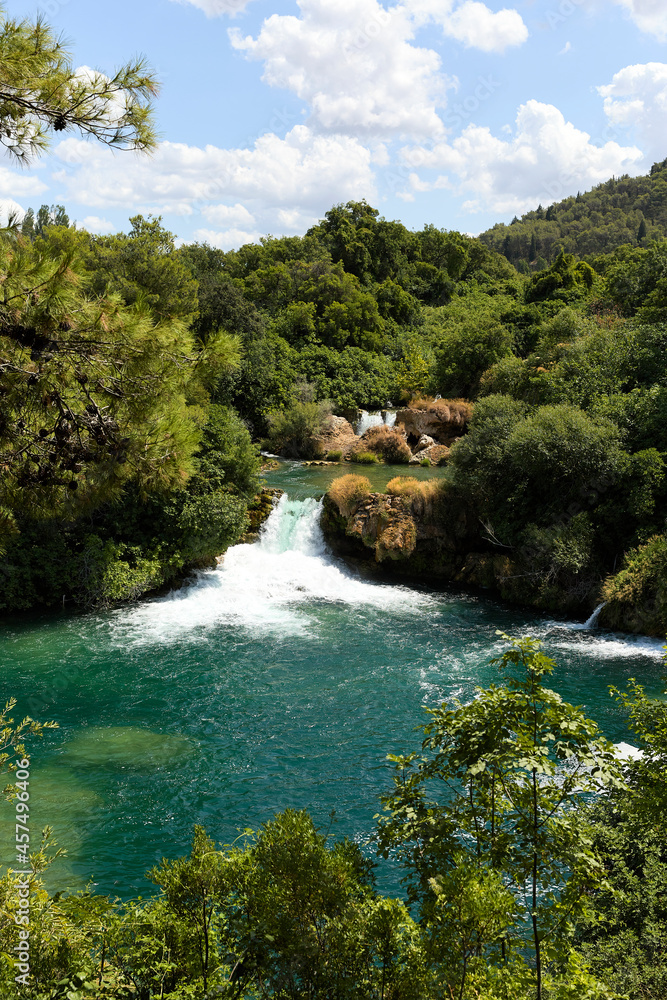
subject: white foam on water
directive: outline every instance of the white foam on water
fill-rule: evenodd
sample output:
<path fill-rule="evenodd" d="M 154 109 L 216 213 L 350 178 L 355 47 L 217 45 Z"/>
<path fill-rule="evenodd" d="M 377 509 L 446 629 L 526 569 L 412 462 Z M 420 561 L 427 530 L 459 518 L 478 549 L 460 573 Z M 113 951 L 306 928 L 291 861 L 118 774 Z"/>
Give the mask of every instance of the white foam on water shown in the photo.
<path fill-rule="evenodd" d="M 620 742 L 613 745 L 617 757 L 622 760 L 635 760 L 643 758 L 644 754 L 639 748 L 625 742 Z"/>
<path fill-rule="evenodd" d="M 284 495 L 264 525 L 260 538 L 256 543 L 230 547 L 217 569 L 199 574 L 194 583 L 157 600 L 114 613 L 112 627 L 118 644 L 139 644 L 174 641 L 187 633 L 200 633 L 195 637 L 206 642 L 207 628 L 223 623 L 261 633 L 308 636 L 313 622 L 313 605 L 332 602 L 355 606 L 366 605 L 376 610 L 409 614 L 438 603 L 435 598 L 405 587 L 372 583 L 356 578 L 329 553 L 319 524 L 320 503 L 314 499 L 290 500 Z"/>
<path fill-rule="evenodd" d="M 593 637 L 588 630 L 580 630 L 577 636 L 557 638 L 552 631 L 545 635 L 545 643 L 551 650 L 556 649 L 572 652 L 588 654 L 596 658 L 617 658 L 643 656 L 653 659 L 660 659 L 665 656 L 664 641 L 642 636 L 622 636 L 612 633 L 598 633 Z M 578 631 L 574 624 L 571 631 Z M 561 625 L 559 629 L 565 630 Z"/>

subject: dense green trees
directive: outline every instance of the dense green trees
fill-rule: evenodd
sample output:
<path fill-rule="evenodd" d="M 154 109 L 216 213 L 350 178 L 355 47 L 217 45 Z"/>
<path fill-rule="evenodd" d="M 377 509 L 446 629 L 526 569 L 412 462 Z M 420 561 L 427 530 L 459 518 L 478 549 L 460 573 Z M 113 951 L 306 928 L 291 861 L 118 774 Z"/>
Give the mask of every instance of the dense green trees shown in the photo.
<path fill-rule="evenodd" d="M 480 240 L 489 247 L 501 253 L 521 271 L 541 270 L 554 261 L 561 251 L 587 257 L 609 253 L 620 247 L 644 246 L 647 240 L 660 240 L 667 236 L 667 161 L 654 164 L 648 176 L 613 178 L 583 194 L 568 197 L 544 210 L 541 206 L 509 224 L 497 224 L 480 236 Z"/>

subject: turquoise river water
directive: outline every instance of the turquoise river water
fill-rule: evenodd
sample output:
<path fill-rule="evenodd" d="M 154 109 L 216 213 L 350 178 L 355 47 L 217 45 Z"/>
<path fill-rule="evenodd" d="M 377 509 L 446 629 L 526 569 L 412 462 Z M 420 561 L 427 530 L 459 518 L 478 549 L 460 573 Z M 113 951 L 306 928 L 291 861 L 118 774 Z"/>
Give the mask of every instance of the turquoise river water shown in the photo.
<path fill-rule="evenodd" d="M 328 554 L 318 526 L 318 496 L 338 469 L 283 463 L 266 481 L 287 491 L 256 544 L 233 547 L 218 567 L 166 597 L 104 613 L 34 617 L 3 623 L 0 635 L 3 697 L 18 697 L 17 714 L 29 713 L 60 724 L 33 747 L 31 770 L 32 845 L 47 822 L 69 855 L 55 864 L 49 880 L 53 886 L 79 888 L 91 880 L 98 891 L 128 896 L 151 890 L 142 873 L 163 856 L 174 857 L 187 851 L 194 822 L 204 825 L 217 842 L 231 843 L 243 828 L 255 827 L 286 807 L 307 808 L 324 828 L 335 810 L 333 833 L 367 841 L 380 794 L 390 786 L 386 755 L 416 749 L 425 707 L 453 697 L 466 699 L 497 675 L 487 661 L 503 649 L 495 630 L 539 636 L 559 665 L 552 684 L 569 700 L 583 705 L 613 741 L 629 740 L 624 718 L 606 688 L 635 676 L 657 694 L 663 669 L 661 642 L 588 630 L 579 622 L 555 621 L 478 595 L 366 582 Z M 4 864 L 12 864 L 12 813 L 0 810 L 0 849 Z M 377 487 L 400 470 L 381 467 L 369 471 Z M 417 470 L 419 476 L 437 475 L 437 470 Z"/>

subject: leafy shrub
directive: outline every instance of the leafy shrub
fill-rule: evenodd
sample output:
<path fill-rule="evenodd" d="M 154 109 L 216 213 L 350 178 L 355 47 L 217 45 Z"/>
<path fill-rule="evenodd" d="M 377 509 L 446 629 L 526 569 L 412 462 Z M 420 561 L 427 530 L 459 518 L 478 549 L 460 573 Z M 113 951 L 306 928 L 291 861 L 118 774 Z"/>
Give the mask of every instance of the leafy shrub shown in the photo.
<path fill-rule="evenodd" d="M 628 458 L 621 448 L 618 427 L 604 419 L 593 419 L 577 407 L 566 405 L 541 407 L 531 414 L 521 402 L 497 395 L 484 398 L 477 403 L 468 434 L 452 447 L 450 462 L 454 470 L 456 486 L 474 500 L 480 514 L 494 524 L 498 538 L 506 544 L 514 542 L 527 523 L 550 525 L 564 515 L 569 517 L 585 504 L 592 509 L 620 480 Z"/>
<path fill-rule="evenodd" d="M 249 431 L 241 419 L 231 408 L 213 404 L 207 409 L 207 421 L 203 429 L 202 438 L 197 455 L 199 459 L 199 474 L 210 486 L 233 485 L 245 496 L 254 496 L 259 488 L 259 471 L 261 462 L 258 446 L 252 443 Z"/>
<path fill-rule="evenodd" d="M 376 464 L 378 461 L 378 456 L 373 452 L 361 451 L 359 452 L 353 453 L 351 457 L 352 461 L 358 464 Z"/>
<path fill-rule="evenodd" d="M 667 535 L 654 535 L 643 545 L 627 553 L 624 566 L 619 573 L 606 580 L 602 595 L 609 605 L 604 611 L 604 622 L 633 631 L 664 636 L 667 631 Z"/>
<path fill-rule="evenodd" d="M 268 415 L 269 433 L 267 441 L 271 451 L 297 458 L 315 458 L 320 456 L 321 447 L 315 439 L 323 430 L 325 421 L 331 413 L 331 405 L 325 401 L 318 402 L 297 400 L 283 410 L 271 410 Z"/>
<path fill-rule="evenodd" d="M 410 449 L 401 431 L 394 427 L 389 427 L 385 425 L 380 425 L 368 429 L 361 438 L 359 448 L 368 451 L 381 454 L 385 461 L 390 463 L 403 464 L 409 462 L 411 455 Z M 359 460 L 353 456 L 354 460 Z"/>
<path fill-rule="evenodd" d="M 334 479 L 330 486 L 328 493 L 344 516 L 351 516 L 358 505 L 371 491 L 371 484 L 367 477 L 352 473 Z"/>
<path fill-rule="evenodd" d="M 429 458 L 425 457 L 419 463 L 421 467 L 425 467 L 427 468 L 431 466 L 431 462 Z"/>
<path fill-rule="evenodd" d="M 342 458 L 342 450 L 332 450 L 327 453 L 326 458 L 327 461 L 340 462 Z"/>

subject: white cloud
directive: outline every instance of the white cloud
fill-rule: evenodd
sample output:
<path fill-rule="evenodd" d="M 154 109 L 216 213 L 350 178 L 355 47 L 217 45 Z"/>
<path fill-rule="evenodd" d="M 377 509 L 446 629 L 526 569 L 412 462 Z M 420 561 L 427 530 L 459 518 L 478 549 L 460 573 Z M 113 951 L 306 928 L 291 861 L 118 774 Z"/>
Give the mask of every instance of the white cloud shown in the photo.
<path fill-rule="evenodd" d="M 442 27 L 445 34 L 461 42 L 467 47 L 474 47 L 486 52 L 503 52 L 508 48 L 523 44 L 528 37 L 528 30 L 517 10 L 503 9 L 495 13 L 484 4 L 475 0 L 467 0 L 463 4 L 442 20 Z"/>
<path fill-rule="evenodd" d="M 207 243 L 219 249 L 224 250 L 237 249 L 242 246 L 249 243 L 257 243 L 264 234 L 233 228 L 223 231 L 217 231 L 203 228 L 195 231 L 193 235 L 193 241 Z"/>
<path fill-rule="evenodd" d="M 163 142 L 152 157 L 127 154 L 119 156 L 107 148 L 73 138 L 62 141 L 54 151 L 61 167 L 52 174 L 67 199 L 90 208 L 148 212 L 187 215 L 200 210 L 207 221 L 222 230 L 235 229 L 248 230 L 268 222 L 274 225 L 281 209 L 312 220 L 335 203 L 364 197 L 373 202 L 376 192 L 370 151 L 353 138 L 344 136 L 315 135 L 307 126 L 296 125 L 283 139 L 270 132 L 260 137 L 250 149 L 223 149 L 213 146 L 202 148 L 176 143 Z M 289 229 L 287 214 L 279 221 Z"/>
<path fill-rule="evenodd" d="M 226 14 L 232 16 L 242 12 L 251 0 L 174 0 L 174 2 L 185 4 L 191 4 L 205 13 L 208 18 L 218 17 Z"/>
<path fill-rule="evenodd" d="M 6 226 L 10 217 L 21 220 L 25 214 L 25 209 L 19 203 L 12 199 L 0 198 L 0 226 Z"/>
<path fill-rule="evenodd" d="M 598 91 L 604 99 L 604 110 L 611 124 L 615 126 L 635 128 L 643 143 L 647 156 L 654 160 L 663 160 L 667 155 L 667 63 L 648 63 L 625 67 L 615 74 L 610 84 L 598 87 Z"/>
<path fill-rule="evenodd" d="M 621 6 L 628 11 L 632 19 L 642 31 L 655 36 L 658 40 L 663 41 L 667 40 L 667 8 L 664 0 L 613 0 L 616 4 Z"/>
<path fill-rule="evenodd" d="M 254 218 L 247 208 L 239 203 L 233 205 L 228 205 L 222 204 L 206 206 L 202 207 L 202 213 L 209 222 L 215 225 L 226 225 L 230 226 L 249 225 L 254 225 Z"/>
<path fill-rule="evenodd" d="M 238 50 L 264 63 L 263 80 L 270 85 L 291 91 L 309 105 L 312 125 L 322 131 L 362 136 L 376 141 L 397 136 L 430 137 L 444 134 L 438 110 L 446 105 L 447 91 L 455 85 L 455 79 L 443 73 L 440 56 L 432 49 L 414 45 L 417 30 L 434 21 L 447 36 L 486 52 L 502 52 L 525 41 L 529 33 L 518 11 L 505 8 L 496 12 L 478 0 L 466 0 L 454 8 L 453 0 L 403 0 L 388 9 L 376 0 L 297 0 L 300 16 L 273 14 L 265 20 L 257 37 L 243 36 L 238 29 L 229 29 L 230 42 Z"/>
<path fill-rule="evenodd" d="M 377 138 L 402 134 L 419 137 L 442 133 L 442 125 L 435 108 L 443 105 L 447 88 L 451 83 L 440 71 L 440 59 L 435 51 L 410 44 L 417 29 L 408 9 L 396 6 L 388 11 L 374 0 L 297 0 L 302 17 L 274 15 L 265 20 L 257 38 L 243 37 L 237 29 L 230 30 L 231 43 L 250 57 L 264 61 L 263 79 L 272 86 L 288 89 L 309 104 L 314 124 L 321 130 Z"/>
<path fill-rule="evenodd" d="M 0 199 L 12 199 L 16 197 L 27 197 L 40 195 L 48 189 L 48 185 L 33 174 L 23 173 L 17 173 L 0 165 Z"/>
<path fill-rule="evenodd" d="M 90 215 L 85 217 L 79 225 L 79 227 L 92 233 L 103 235 L 116 231 L 118 227 L 113 223 L 94 215 Z"/>
<path fill-rule="evenodd" d="M 462 206 L 471 212 L 486 208 L 505 213 L 526 211 L 540 202 L 546 204 L 603 181 L 615 174 L 639 172 L 643 164 L 643 154 L 637 147 L 623 147 L 611 140 L 599 147 L 591 142 L 590 136 L 565 120 L 558 108 L 531 100 L 519 108 L 513 137 L 507 140 L 494 137 L 488 128 L 470 125 L 454 141 L 438 143 L 429 148 L 416 147 L 402 151 L 405 162 L 416 171 L 409 184 L 411 191 L 453 186 L 457 194 L 472 196 Z M 434 180 L 427 180 L 418 172 L 426 169 L 444 171 Z"/>

